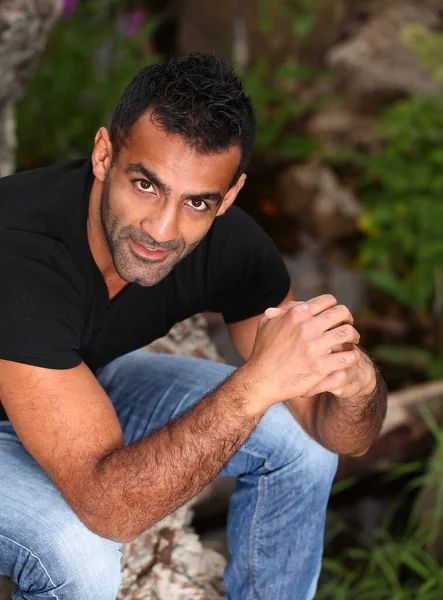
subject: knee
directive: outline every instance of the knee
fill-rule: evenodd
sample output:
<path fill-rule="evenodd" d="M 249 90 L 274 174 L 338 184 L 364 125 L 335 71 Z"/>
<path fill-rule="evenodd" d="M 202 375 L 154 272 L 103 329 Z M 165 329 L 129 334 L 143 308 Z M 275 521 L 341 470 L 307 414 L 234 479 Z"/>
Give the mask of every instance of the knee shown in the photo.
<path fill-rule="evenodd" d="M 306 474 L 306 486 L 314 491 L 323 490 L 328 494 L 337 470 L 338 462 L 338 455 L 328 450 L 310 438 L 308 437 L 299 459 L 303 470 Z"/>
<path fill-rule="evenodd" d="M 257 440 L 260 447 L 265 449 L 266 465 L 272 470 L 284 468 L 296 478 L 303 480 L 306 489 L 313 489 L 324 488 L 329 490 L 337 469 L 338 459 L 336 454 L 328 450 L 316 442 L 306 433 L 283 403 L 270 408 L 259 424 L 253 437 Z"/>
<path fill-rule="evenodd" d="M 120 583 L 120 548 L 117 543 L 100 538 L 91 532 L 79 521 L 73 523 L 74 519 L 69 519 L 64 524 L 54 523 L 54 529 L 31 531 L 31 527 L 13 539 L 5 537 L 0 545 L 5 545 L 9 558 L 10 567 L 8 575 L 12 578 L 20 591 L 27 593 L 26 597 L 35 598 L 45 597 L 49 594 L 61 600 L 79 598 L 86 600 L 115 600 Z"/>

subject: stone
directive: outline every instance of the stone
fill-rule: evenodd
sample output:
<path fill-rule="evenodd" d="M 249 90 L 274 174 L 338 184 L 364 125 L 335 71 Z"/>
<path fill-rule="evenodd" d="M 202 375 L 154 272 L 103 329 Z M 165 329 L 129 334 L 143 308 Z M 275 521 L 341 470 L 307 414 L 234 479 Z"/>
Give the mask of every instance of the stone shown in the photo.
<path fill-rule="evenodd" d="M 212 549 L 204 547 L 190 525 L 192 519 L 194 499 L 146 531 L 133 542 L 123 546 L 122 569 L 122 581 L 117 600 L 221 600 L 224 592 L 223 579 L 223 572 L 226 565 L 226 559 Z"/>
<path fill-rule="evenodd" d="M 388 0 L 382 4 L 380 11 L 374 15 L 358 30 L 354 36 L 331 48 L 326 55 L 326 61 L 329 67 L 336 75 L 343 91 L 358 99 L 377 96 L 389 99 L 414 94 L 432 94 L 438 90 L 437 84 L 421 63 L 416 54 L 402 42 L 402 33 L 405 26 L 412 23 L 419 24 L 429 28 L 438 27 L 440 20 L 437 4 L 430 2 L 419 2 L 411 0 L 401 1 Z"/>
<path fill-rule="evenodd" d="M 356 232 L 358 218 L 361 208 L 359 202 L 352 192 L 341 184 L 330 168 L 317 162 L 310 162 L 303 164 L 290 166 L 283 170 L 279 176 L 277 184 L 279 206 L 283 212 L 297 218 L 302 228 L 312 232 L 319 238 L 325 240 L 333 240 L 348 236 Z"/>
<path fill-rule="evenodd" d="M 175 325 L 166 336 L 160 338 L 144 348 L 149 351 L 159 353 L 186 355 L 220 362 L 224 361 L 217 348 L 208 335 L 207 323 L 205 319 L 202 315 L 198 314 Z"/>
<path fill-rule="evenodd" d="M 375 125 L 375 116 L 368 113 L 359 113 L 345 107 L 329 107 L 318 112 L 307 123 L 306 129 L 309 134 L 314 136 L 322 142 L 325 151 L 331 154 L 353 151 L 371 153 L 382 148 L 383 138 L 379 130 Z"/>
<path fill-rule="evenodd" d="M 14 105 L 24 89 L 37 63 L 39 57 L 45 46 L 47 34 L 55 22 L 61 11 L 61 0 L 1 0 L 0 5 L 0 76 L 1 80 L 0 93 L 0 177 L 13 173 L 14 167 L 15 134 L 14 121 Z"/>

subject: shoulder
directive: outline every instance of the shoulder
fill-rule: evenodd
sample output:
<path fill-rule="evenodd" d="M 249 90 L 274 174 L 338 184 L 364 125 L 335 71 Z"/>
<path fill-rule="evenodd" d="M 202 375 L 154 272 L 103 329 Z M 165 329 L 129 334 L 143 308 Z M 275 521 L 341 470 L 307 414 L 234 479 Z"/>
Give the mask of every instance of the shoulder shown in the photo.
<path fill-rule="evenodd" d="M 51 167 L 35 169 L 14 174 L 0 179 L 0 230 L 10 229 L 35 233 L 58 239 L 62 238 L 64 233 L 76 226 L 74 224 L 86 216 L 87 205 L 84 201 L 87 187 L 91 181 L 91 174 L 90 159 L 79 159 L 74 161 Z"/>

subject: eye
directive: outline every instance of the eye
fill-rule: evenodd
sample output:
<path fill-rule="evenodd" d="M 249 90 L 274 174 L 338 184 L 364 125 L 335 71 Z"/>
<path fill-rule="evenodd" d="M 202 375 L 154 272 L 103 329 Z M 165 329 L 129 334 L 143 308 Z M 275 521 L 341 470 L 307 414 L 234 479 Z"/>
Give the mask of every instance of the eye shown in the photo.
<path fill-rule="evenodd" d="M 135 179 L 137 180 L 133 180 L 138 190 L 142 192 L 152 193 L 155 191 L 153 185 L 149 180 L 145 179 Z"/>
<path fill-rule="evenodd" d="M 198 212 L 204 212 L 208 210 L 209 210 L 209 206 L 202 200 L 195 199 L 193 200 L 189 200 L 187 204 L 189 206 Z"/>

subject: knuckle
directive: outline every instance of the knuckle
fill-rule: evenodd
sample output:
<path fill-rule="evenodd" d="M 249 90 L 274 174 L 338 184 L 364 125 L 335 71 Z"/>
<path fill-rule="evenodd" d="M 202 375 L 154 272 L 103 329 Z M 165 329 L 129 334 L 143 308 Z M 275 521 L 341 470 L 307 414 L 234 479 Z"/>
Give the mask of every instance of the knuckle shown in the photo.
<path fill-rule="evenodd" d="M 336 328 L 334 331 L 334 336 L 338 339 L 342 340 L 344 339 L 348 339 L 350 334 L 349 327 L 350 326 L 343 326 Z"/>
<path fill-rule="evenodd" d="M 335 385 L 340 386 L 342 386 L 346 381 L 347 375 L 346 371 L 342 370 L 338 371 L 336 371 L 333 375 Z"/>
<path fill-rule="evenodd" d="M 305 302 L 294 302 L 294 304 L 292 308 L 291 309 L 292 312 L 297 315 L 309 312 L 309 305 Z"/>
<path fill-rule="evenodd" d="M 344 352 L 337 355 L 337 363 L 343 365 L 348 363 L 351 361 L 351 357 L 349 356 L 347 356 L 347 354 L 351 355 L 352 354 L 351 352 L 347 353 Z"/>
<path fill-rule="evenodd" d="M 353 321 L 353 318 L 351 313 L 349 309 L 344 305 L 339 305 L 340 313 L 343 316 L 343 320 L 349 321 Z"/>

